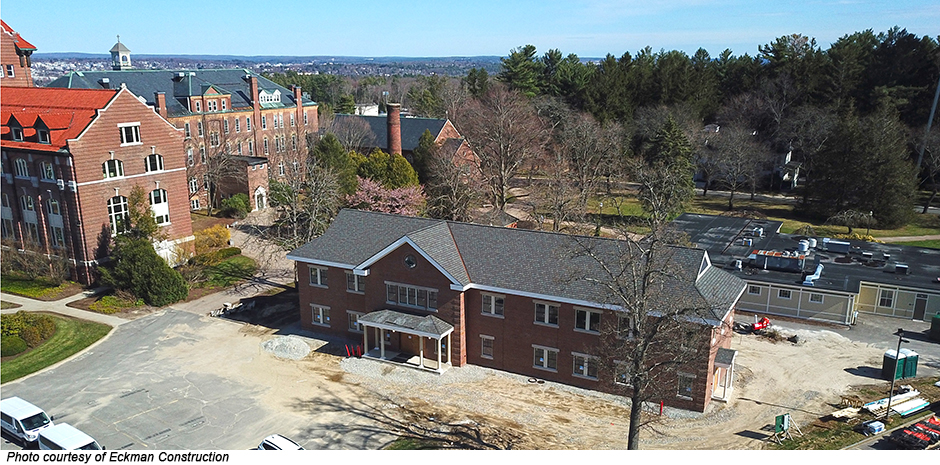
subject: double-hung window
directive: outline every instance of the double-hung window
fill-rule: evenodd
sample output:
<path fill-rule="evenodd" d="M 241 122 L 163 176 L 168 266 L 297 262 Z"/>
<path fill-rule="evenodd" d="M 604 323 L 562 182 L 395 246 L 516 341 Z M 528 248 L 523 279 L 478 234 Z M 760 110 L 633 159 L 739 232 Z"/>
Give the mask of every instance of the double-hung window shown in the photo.
<path fill-rule="evenodd" d="M 123 123 L 118 125 L 121 136 L 121 146 L 141 144 L 140 131 L 140 123 Z"/>
<path fill-rule="evenodd" d="M 351 272 L 346 272 L 347 292 L 364 293 L 364 276 L 358 276 Z"/>
<path fill-rule="evenodd" d="M 595 358 L 585 354 L 577 353 L 572 353 L 573 357 L 573 376 L 597 380 L 597 367 L 598 363 Z"/>
<path fill-rule="evenodd" d="M 480 335 L 481 339 L 481 357 L 487 359 L 494 359 L 494 344 L 495 338 L 492 336 L 484 335 Z"/>
<path fill-rule="evenodd" d="M 309 266 L 310 280 L 310 286 L 324 287 L 324 288 L 328 287 L 327 274 L 327 270 L 328 269 L 314 266 Z"/>
<path fill-rule="evenodd" d="M 791 299 L 791 291 L 786 289 L 779 289 L 778 292 L 778 298 L 787 300 Z"/>
<path fill-rule="evenodd" d="M 120 177 L 124 176 L 123 163 L 119 160 L 109 160 L 102 164 L 103 170 L 103 177 L 106 178 Z"/>
<path fill-rule="evenodd" d="M 556 326 L 558 325 L 559 306 L 543 302 L 535 302 L 535 323 Z"/>
<path fill-rule="evenodd" d="M 386 282 L 387 294 L 387 303 L 391 303 L 405 306 L 418 308 L 423 310 L 436 311 L 438 292 L 436 289 L 426 288 L 396 283 Z"/>
<path fill-rule="evenodd" d="M 533 345 L 534 356 L 533 359 L 533 367 L 535 368 L 553 371 L 557 371 L 557 367 L 558 349 L 535 345 Z"/>
<path fill-rule="evenodd" d="M 578 330 L 595 333 L 599 333 L 600 327 L 601 312 L 592 310 L 580 309 L 576 309 L 576 321 L 575 328 Z"/>
<path fill-rule="evenodd" d="M 312 317 L 312 322 L 314 325 L 330 327 L 330 308 L 328 307 L 314 304 L 310 304 Z"/>
<path fill-rule="evenodd" d="M 695 375 L 680 373 L 678 375 L 677 397 L 685 399 L 693 399 L 693 386 L 695 378 Z"/>
<path fill-rule="evenodd" d="M 347 315 L 348 331 L 353 332 L 362 333 L 363 331 L 362 327 L 359 323 L 359 317 L 363 315 L 363 313 L 351 311 L 347 311 Z"/>
<path fill-rule="evenodd" d="M 145 163 L 145 171 L 148 172 L 156 171 L 160 171 L 164 170 L 164 164 L 163 157 L 158 154 L 151 154 L 146 158 Z"/>
<path fill-rule="evenodd" d="M 492 316 L 504 316 L 504 296 L 491 294 L 482 294 L 482 314 Z"/>

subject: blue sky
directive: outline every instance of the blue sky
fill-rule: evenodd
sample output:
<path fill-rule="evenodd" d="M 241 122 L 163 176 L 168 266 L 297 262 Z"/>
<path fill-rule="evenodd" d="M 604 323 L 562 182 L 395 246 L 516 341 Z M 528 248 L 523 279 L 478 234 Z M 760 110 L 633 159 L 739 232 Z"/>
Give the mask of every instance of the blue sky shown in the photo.
<path fill-rule="evenodd" d="M 940 36 L 940 0 L 805 0 L 801 1 L 677 0 L 541 0 L 449 2 L 421 0 L 374 1 L 364 0 L 296 1 L 182 0 L 106 2 L 65 0 L 4 0 L 0 17 L 42 52 L 72 52 L 107 53 L 118 36 L 134 54 L 178 54 L 386 56 L 452 56 L 505 55 L 513 48 L 526 44 L 536 45 L 540 54 L 552 47 L 584 57 L 617 56 L 649 46 L 656 50 L 681 50 L 690 54 L 702 46 L 714 56 L 729 47 L 735 55 L 756 54 L 758 47 L 786 34 L 799 33 L 815 38 L 823 49 L 843 35 L 866 29 L 882 32 L 897 25 L 916 35 Z"/>

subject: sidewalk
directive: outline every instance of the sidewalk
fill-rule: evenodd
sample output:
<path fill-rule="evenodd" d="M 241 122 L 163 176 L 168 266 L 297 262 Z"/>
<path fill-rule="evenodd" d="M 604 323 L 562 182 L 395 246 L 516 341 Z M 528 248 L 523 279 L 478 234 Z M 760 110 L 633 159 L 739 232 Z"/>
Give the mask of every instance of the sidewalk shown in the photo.
<path fill-rule="evenodd" d="M 23 310 L 28 311 L 49 312 L 105 324 L 109 325 L 113 327 L 117 327 L 129 321 L 125 318 L 83 310 L 67 306 L 67 304 L 76 301 L 93 296 L 103 291 L 105 288 L 97 288 L 55 301 L 42 301 L 5 293 L 0 293 L 0 298 L 5 301 L 21 305 L 22 306 L 14 309 L 3 309 L 2 314 L 15 313 Z"/>

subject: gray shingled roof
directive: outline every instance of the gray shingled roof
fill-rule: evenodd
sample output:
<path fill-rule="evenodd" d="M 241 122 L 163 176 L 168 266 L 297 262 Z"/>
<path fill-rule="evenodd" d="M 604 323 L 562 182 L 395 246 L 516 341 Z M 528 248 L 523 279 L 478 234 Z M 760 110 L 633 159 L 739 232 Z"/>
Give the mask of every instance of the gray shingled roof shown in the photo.
<path fill-rule="evenodd" d="M 436 138 L 440 133 L 447 121 L 443 119 L 412 117 L 401 117 L 401 139 L 403 151 L 414 151 L 418 146 L 421 135 L 427 130 Z M 360 119 L 367 122 L 372 132 L 374 146 L 388 151 L 387 122 L 387 115 L 375 116 L 351 115 L 337 114 L 335 118 L 335 123 L 340 124 L 347 119 Z"/>
<path fill-rule="evenodd" d="M 371 323 L 400 328 L 439 336 L 443 336 L 454 330 L 454 327 L 441 319 L 430 315 L 419 316 L 391 310 L 380 310 L 359 316 L 358 321 L 361 323 Z"/>
<path fill-rule="evenodd" d="M 103 78 L 107 78 L 109 88 L 119 88 L 122 83 L 134 94 L 145 99 L 148 105 L 155 105 L 155 92 L 164 92 L 166 99 L 168 116 L 173 117 L 186 116 L 192 114 L 181 101 L 188 96 L 199 95 L 211 85 L 222 92 L 230 94 L 233 110 L 251 107 L 250 83 L 244 76 L 257 76 L 260 89 L 269 91 L 280 90 L 281 103 L 286 107 L 295 107 L 296 103 L 292 91 L 258 74 L 246 69 L 201 69 L 199 70 L 134 70 L 112 71 L 73 71 L 55 80 L 46 87 L 89 89 L 100 89 L 105 88 L 101 82 Z M 316 103 L 308 99 L 303 99 L 302 105 L 312 105 Z"/>
<path fill-rule="evenodd" d="M 325 234 L 290 253 L 288 258 L 358 266 L 405 235 L 464 286 L 470 284 L 509 290 L 520 293 L 618 306 L 618 302 L 609 300 L 611 295 L 598 283 L 610 282 L 610 278 L 598 264 L 597 260 L 579 252 L 589 248 L 607 263 L 618 263 L 619 258 L 626 256 L 621 249 L 628 243 L 616 240 L 400 216 L 346 209 L 341 211 Z M 699 276 L 700 268 L 706 254 L 705 250 L 671 246 L 668 258 L 670 265 L 661 267 L 671 275 L 661 281 L 656 309 L 696 308 L 702 310 L 701 318 L 721 321 L 745 287 L 743 280 L 712 266 Z"/>

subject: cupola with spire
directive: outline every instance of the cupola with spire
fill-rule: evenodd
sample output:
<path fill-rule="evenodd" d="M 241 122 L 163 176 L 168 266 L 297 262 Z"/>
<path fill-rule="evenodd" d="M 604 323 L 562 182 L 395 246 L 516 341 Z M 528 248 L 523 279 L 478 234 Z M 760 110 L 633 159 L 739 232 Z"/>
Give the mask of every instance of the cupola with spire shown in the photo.
<path fill-rule="evenodd" d="M 120 42 L 120 35 L 117 36 L 118 41 L 110 50 L 112 62 L 112 69 L 116 71 L 132 69 L 131 65 L 130 50 Z"/>

